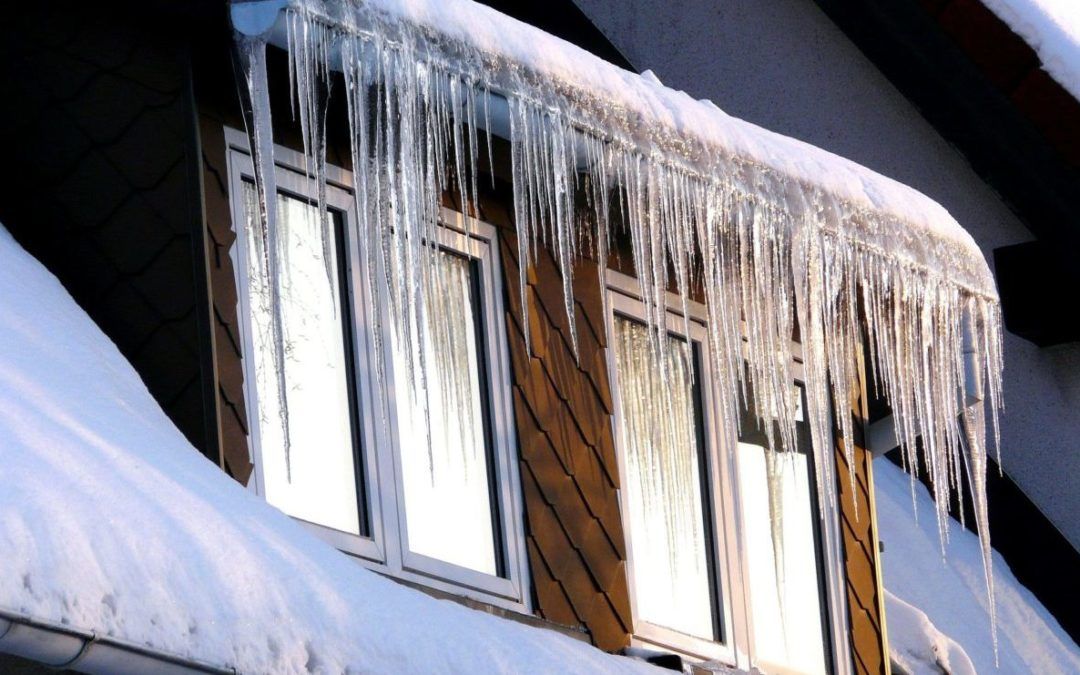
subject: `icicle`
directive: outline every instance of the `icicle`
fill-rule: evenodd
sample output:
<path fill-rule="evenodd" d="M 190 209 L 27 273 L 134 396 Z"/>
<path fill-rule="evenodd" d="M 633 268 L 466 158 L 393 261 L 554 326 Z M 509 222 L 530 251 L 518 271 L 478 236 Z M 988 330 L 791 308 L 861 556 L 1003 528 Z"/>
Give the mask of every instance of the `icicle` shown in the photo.
<path fill-rule="evenodd" d="M 783 498 L 783 468 L 779 466 L 782 459 L 780 453 L 767 447 L 764 452 L 767 482 L 768 502 L 770 521 L 770 535 L 772 546 L 774 569 L 774 577 L 781 618 L 785 617 L 786 577 L 785 569 L 783 523 L 784 525 Z M 786 643 L 786 621 L 781 621 L 781 628 L 784 632 L 784 638 Z"/>
<path fill-rule="evenodd" d="M 271 393 L 276 397 L 283 437 L 287 479 L 291 481 L 291 441 L 287 408 L 287 389 L 285 367 L 286 346 L 283 331 L 284 321 L 280 299 L 281 279 L 280 261 L 285 252 L 277 226 L 277 194 L 274 162 L 270 105 L 265 42 L 258 38 L 238 36 L 238 53 L 245 76 L 250 110 L 244 121 L 249 125 L 256 189 L 260 206 L 260 222 L 264 225 L 259 235 L 262 244 L 262 265 L 270 296 L 272 346 L 276 373 L 276 391 Z M 264 397 L 272 392 L 259 392 Z"/>
<path fill-rule="evenodd" d="M 306 172 L 314 178 L 317 188 L 317 203 L 320 219 L 323 256 L 328 283 L 335 285 L 333 262 L 334 235 L 326 201 L 326 120 L 331 86 L 329 58 L 329 44 L 333 35 L 320 23 L 311 21 L 301 12 L 288 13 L 287 27 L 290 83 L 295 111 L 298 107 Z"/>
<path fill-rule="evenodd" d="M 547 245 L 561 275 L 564 305 L 569 325 L 572 350 L 576 358 L 578 352 L 573 292 L 573 269 L 578 247 L 578 234 L 574 205 L 576 165 L 573 140 L 576 132 L 561 116 L 523 101 L 511 101 L 511 130 L 515 221 L 518 225 L 520 277 L 524 331 L 528 341 L 528 304 L 526 290 L 527 264 L 537 253 L 537 245 L 542 242 Z"/>
<path fill-rule="evenodd" d="M 1000 452 L 1002 346 L 1000 309 L 986 264 L 967 242 L 908 228 L 901 218 L 866 199 L 858 202 L 829 193 L 814 183 L 731 149 L 637 110 L 620 109 L 575 83 L 546 74 L 504 52 L 485 50 L 385 13 L 374 4 L 287 0 L 286 21 L 291 96 L 311 174 L 319 184 L 320 211 L 325 212 L 326 107 L 333 68 L 342 70 L 348 115 L 360 246 L 370 307 L 386 306 L 394 343 L 410 357 L 398 377 L 418 398 L 463 397 L 471 384 L 458 375 L 457 327 L 465 311 L 436 292 L 455 277 L 443 264 L 436 237 L 443 194 L 455 190 L 464 210 L 477 203 L 480 115 L 487 135 L 488 166 L 492 168 L 492 96 L 507 99 L 523 330 L 530 341 L 528 268 L 546 248 L 559 271 L 573 351 L 577 353 L 573 275 L 584 237 L 575 197 L 579 168 L 589 172 L 585 185 L 595 229 L 590 252 L 606 268 L 615 208 L 630 243 L 660 395 L 656 402 L 672 419 L 680 405 L 668 391 L 681 366 L 664 356 L 668 311 L 681 312 L 684 332 L 690 328 L 687 300 L 698 288 L 704 295 L 716 417 L 728 439 L 736 438 L 740 404 L 755 408 L 772 453 L 794 450 L 796 434 L 790 344 L 797 325 L 802 345 L 806 400 L 819 501 L 823 514 L 836 505 L 835 427 L 853 482 L 855 431 L 849 408 L 867 366 L 872 384 L 892 409 L 905 464 L 913 471 L 923 465 L 932 479 L 942 550 L 946 545 L 949 496 L 967 471 L 983 546 L 990 546 L 985 522 L 986 412 L 996 452 Z M 262 263 L 271 282 L 279 398 L 288 441 L 278 283 L 284 258 L 275 221 L 272 147 L 264 38 L 237 37 L 252 110 L 250 130 L 261 209 Z M 964 399 L 964 316 L 968 321 L 986 400 L 969 407 Z M 372 313 L 372 334 L 377 353 L 385 353 L 382 312 Z M 993 592 L 989 554 L 985 558 L 988 591 Z M 667 292 L 677 291 L 679 306 L 668 307 Z M 329 225 L 323 224 L 324 247 L 332 244 Z M 379 382 L 387 376 L 380 360 L 375 361 Z"/>

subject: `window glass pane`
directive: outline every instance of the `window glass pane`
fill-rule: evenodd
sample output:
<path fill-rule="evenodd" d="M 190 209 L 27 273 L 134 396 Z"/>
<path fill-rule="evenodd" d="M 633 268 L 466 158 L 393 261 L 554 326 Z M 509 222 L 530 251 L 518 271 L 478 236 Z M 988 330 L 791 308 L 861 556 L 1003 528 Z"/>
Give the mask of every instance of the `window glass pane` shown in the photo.
<path fill-rule="evenodd" d="M 361 534 L 349 390 L 350 373 L 343 323 L 343 297 L 338 282 L 338 259 L 325 260 L 318 207 L 279 193 L 277 221 L 288 254 L 279 279 L 283 321 L 287 410 L 290 433 L 289 476 L 277 391 L 269 287 L 262 268 L 262 244 L 256 234 L 260 228 L 254 185 L 244 182 L 245 205 L 248 218 L 247 243 L 250 325 L 253 335 L 261 464 L 266 500 L 292 516 L 346 532 Z"/>
<path fill-rule="evenodd" d="M 413 552 L 491 575 L 499 574 L 494 526 L 496 519 L 490 484 L 491 466 L 485 429 L 480 374 L 477 308 L 474 304 L 472 261 L 452 253 L 439 253 L 439 264 L 435 266 L 439 281 L 427 303 L 429 310 L 419 340 L 414 340 L 410 355 L 395 331 L 391 331 L 398 433 L 403 477 L 408 546 Z M 414 376 L 412 386 L 407 375 L 411 358 Z"/>
<path fill-rule="evenodd" d="M 748 560 L 748 580 L 756 656 L 758 663 L 780 665 L 801 673 L 826 673 L 820 569 L 818 559 L 817 515 L 814 500 L 813 469 L 808 457 L 809 433 L 805 423 L 799 422 L 799 452 L 788 452 L 775 455 L 776 481 L 780 487 L 777 513 L 780 519 L 781 556 L 775 560 L 770 514 L 768 470 L 764 437 L 747 417 L 737 453 L 743 531 Z"/>
<path fill-rule="evenodd" d="M 717 637 L 702 493 L 699 426 L 694 378 L 693 349 L 684 339 L 667 338 L 662 350 L 669 381 L 662 384 L 659 357 L 651 346 L 649 328 L 639 323 L 616 316 L 614 324 L 617 379 L 620 393 L 622 446 L 625 454 L 625 481 L 623 487 L 627 497 L 637 619 L 712 641 Z M 671 394 L 669 410 L 658 393 L 665 385 Z"/>

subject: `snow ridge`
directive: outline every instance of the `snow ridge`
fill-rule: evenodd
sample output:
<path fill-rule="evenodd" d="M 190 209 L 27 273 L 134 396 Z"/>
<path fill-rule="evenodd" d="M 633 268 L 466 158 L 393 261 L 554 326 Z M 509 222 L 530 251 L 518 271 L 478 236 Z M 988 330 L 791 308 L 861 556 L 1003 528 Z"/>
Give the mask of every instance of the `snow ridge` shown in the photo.
<path fill-rule="evenodd" d="M 988 8 L 1029 44 L 1037 53 L 1044 69 L 1075 98 L 1080 102 L 1080 4 L 1074 0 L 981 0 Z"/>

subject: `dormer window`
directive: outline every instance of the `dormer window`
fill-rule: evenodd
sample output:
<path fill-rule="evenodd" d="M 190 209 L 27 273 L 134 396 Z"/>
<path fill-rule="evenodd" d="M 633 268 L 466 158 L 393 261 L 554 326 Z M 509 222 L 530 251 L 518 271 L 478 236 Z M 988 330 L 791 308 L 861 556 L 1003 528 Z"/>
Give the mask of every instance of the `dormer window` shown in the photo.
<path fill-rule="evenodd" d="M 509 396 L 507 345 L 499 321 L 503 315 L 501 278 L 493 256 L 493 228 L 479 221 L 464 222 L 462 214 L 444 210 L 434 248 L 430 307 L 444 302 L 443 320 L 411 320 L 408 342 L 393 329 L 388 303 L 370 285 L 360 247 L 350 173 L 331 167 L 326 197 L 334 246 L 322 247 L 316 181 L 304 173 L 302 155 L 275 147 L 279 231 L 287 251 L 278 279 L 285 361 L 280 373 L 274 359 L 269 281 L 263 271 L 252 168 L 245 137 L 229 131 L 233 222 L 246 223 L 236 248 L 245 359 L 245 382 L 254 468 L 252 487 L 270 502 L 364 564 L 391 576 L 516 610 L 528 610 L 522 510 Z M 278 376 L 284 376 L 286 396 L 283 406 L 274 395 Z"/>

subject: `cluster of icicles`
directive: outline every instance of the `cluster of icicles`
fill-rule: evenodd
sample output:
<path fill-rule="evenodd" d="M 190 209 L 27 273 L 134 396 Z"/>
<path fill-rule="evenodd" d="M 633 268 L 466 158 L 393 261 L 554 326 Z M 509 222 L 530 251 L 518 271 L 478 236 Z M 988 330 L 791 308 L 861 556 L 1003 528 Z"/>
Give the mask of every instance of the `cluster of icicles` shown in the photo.
<path fill-rule="evenodd" d="M 872 376 L 871 389 L 887 398 L 907 462 L 930 471 L 944 551 L 950 489 L 971 485 L 991 602 L 993 597 L 985 489 L 987 445 L 984 407 L 991 410 L 996 443 L 1002 364 L 999 304 L 992 288 L 974 282 L 986 265 L 954 242 L 910 233 L 900 218 L 841 200 L 807 182 L 718 149 L 679 153 L 694 140 L 644 146 L 638 129 L 596 123 L 605 118 L 604 105 L 584 92 L 547 84 L 524 64 L 514 63 L 385 16 L 363 4 L 346 5 L 349 21 L 328 21 L 323 3 L 293 2 L 284 10 L 291 86 L 311 174 L 324 185 L 327 102 L 331 93 L 347 101 L 358 226 L 364 269 L 381 302 L 388 302 L 395 336 L 422 359 L 454 359 L 454 344 L 436 339 L 422 350 L 411 347 L 421 326 L 445 336 L 457 310 L 435 301 L 439 264 L 437 228 L 443 193 L 450 191 L 464 204 L 476 203 L 484 147 L 490 152 L 494 102 L 509 110 L 514 206 L 523 292 L 528 264 L 539 245 L 548 247 L 560 268 L 567 315 L 573 325 L 573 271 L 576 258 L 586 253 L 606 262 L 611 237 L 628 236 L 647 319 L 659 354 L 669 309 L 689 317 L 686 307 L 667 307 L 669 288 L 685 299 L 701 288 L 705 301 L 716 418 L 734 440 L 742 404 L 752 401 L 777 452 L 796 447 L 791 336 L 800 335 L 819 501 L 824 511 L 836 504 L 833 422 L 853 468 L 854 430 L 850 412 L 866 363 Z M 267 279 L 280 275 L 282 251 L 270 195 L 275 193 L 265 36 L 237 35 L 250 98 L 250 134 L 261 210 Z M 963 393 L 973 372 L 988 399 L 966 407 Z M 438 387 L 467 388 L 447 367 Z M 276 333 L 277 358 L 284 368 L 285 345 Z M 965 372 L 965 353 L 973 354 L 978 368 Z M 279 398 L 286 398 L 284 374 L 279 372 Z M 932 249 L 923 260 L 908 253 Z M 424 377 L 422 365 L 407 376 Z M 333 245 L 327 225 L 324 246 Z"/>

